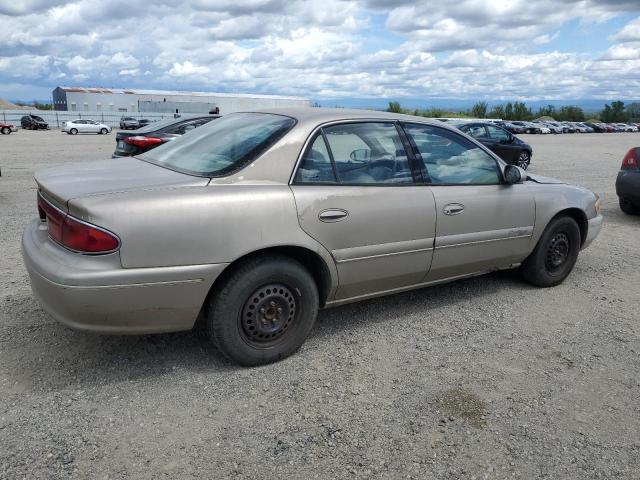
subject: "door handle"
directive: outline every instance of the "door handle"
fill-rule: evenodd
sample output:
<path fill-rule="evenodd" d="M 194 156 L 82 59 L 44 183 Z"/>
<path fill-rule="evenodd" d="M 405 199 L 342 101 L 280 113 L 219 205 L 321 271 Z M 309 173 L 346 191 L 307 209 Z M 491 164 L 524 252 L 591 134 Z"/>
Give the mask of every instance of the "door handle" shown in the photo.
<path fill-rule="evenodd" d="M 327 222 L 337 222 L 344 219 L 348 216 L 348 211 L 341 209 L 326 209 L 319 213 L 318 217 L 320 221 Z"/>
<path fill-rule="evenodd" d="M 456 215 L 461 214 L 464 210 L 464 205 L 457 203 L 453 203 L 446 205 L 443 209 L 443 213 L 446 215 Z"/>

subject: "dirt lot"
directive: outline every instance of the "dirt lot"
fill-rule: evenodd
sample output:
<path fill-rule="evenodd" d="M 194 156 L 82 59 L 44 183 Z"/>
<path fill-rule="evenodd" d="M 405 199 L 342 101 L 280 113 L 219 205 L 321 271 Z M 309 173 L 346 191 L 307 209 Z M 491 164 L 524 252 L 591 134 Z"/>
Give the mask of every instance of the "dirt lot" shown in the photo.
<path fill-rule="evenodd" d="M 0 478 L 380 478 L 548 478 L 640 478 L 640 218 L 627 217 L 618 210 L 613 182 L 626 149 L 640 144 L 640 134 L 522 136 L 534 146 L 532 171 L 584 185 L 602 195 L 606 222 L 601 236 L 580 257 L 575 271 L 561 287 L 543 290 L 530 287 L 512 273 L 502 273 L 324 311 L 300 353 L 276 365 L 244 370 L 224 362 L 203 338 L 190 333 L 139 337 L 106 337 L 74 332 L 52 321 L 34 301 L 20 255 L 20 231 L 36 213 L 33 171 L 45 166 L 111 157 L 115 136 L 69 136 L 56 132 L 21 132 L 0 138 L 1 271 L 0 284 Z"/>

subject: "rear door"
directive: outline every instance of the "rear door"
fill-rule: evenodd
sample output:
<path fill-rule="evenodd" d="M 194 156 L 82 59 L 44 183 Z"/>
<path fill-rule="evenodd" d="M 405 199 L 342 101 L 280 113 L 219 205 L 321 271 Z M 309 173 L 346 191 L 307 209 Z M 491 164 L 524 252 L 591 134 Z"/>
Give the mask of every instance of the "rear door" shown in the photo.
<path fill-rule="evenodd" d="M 499 127 L 491 125 L 486 125 L 488 136 L 492 144 L 491 150 L 498 154 L 500 157 L 508 163 L 515 163 L 520 153 L 521 149 L 519 146 L 513 143 L 514 137 L 507 131 Z"/>
<path fill-rule="evenodd" d="M 431 263 L 435 231 L 435 203 L 431 191 L 414 178 L 414 171 L 407 156 L 401 133 L 393 122 L 362 121 L 336 124 L 319 129 L 311 138 L 299 164 L 291 186 L 296 202 L 301 227 L 330 251 L 336 263 L 339 279 L 336 299 L 358 297 L 373 293 L 397 289 L 419 283 L 425 276 Z"/>
<path fill-rule="evenodd" d="M 426 280 L 431 281 L 453 278 L 509 266 L 522 261 L 529 253 L 535 218 L 535 205 L 533 196 L 525 184 L 509 185 L 503 184 L 501 168 L 498 162 L 484 150 L 454 131 L 430 125 L 416 124 L 405 124 L 404 128 L 414 146 L 420 161 L 424 163 L 425 177 L 435 198 L 437 221 L 435 247 L 432 264 Z"/>

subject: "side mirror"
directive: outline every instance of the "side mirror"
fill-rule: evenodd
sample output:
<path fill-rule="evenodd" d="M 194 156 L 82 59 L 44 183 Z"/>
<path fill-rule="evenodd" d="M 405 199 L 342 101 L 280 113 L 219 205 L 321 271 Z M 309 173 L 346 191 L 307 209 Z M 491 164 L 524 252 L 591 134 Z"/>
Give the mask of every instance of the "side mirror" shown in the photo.
<path fill-rule="evenodd" d="M 526 171 L 515 165 L 507 164 L 504 170 L 504 179 L 506 184 L 510 185 L 522 183 L 526 180 L 527 176 Z"/>
<path fill-rule="evenodd" d="M 371 150 L 367 149 L 355 149 L 357 150 L 353 150 L 350 154 L 350 159 L 356 161 L 365 161 L 370 159 L 371 155 Z"/>

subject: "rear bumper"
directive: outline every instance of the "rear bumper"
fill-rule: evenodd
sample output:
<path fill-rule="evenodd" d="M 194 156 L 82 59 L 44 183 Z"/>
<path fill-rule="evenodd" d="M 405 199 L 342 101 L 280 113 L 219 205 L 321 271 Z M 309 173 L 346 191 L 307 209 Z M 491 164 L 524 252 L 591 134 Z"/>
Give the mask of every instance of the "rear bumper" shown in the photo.
<path fill-rule="evenodd" d="M 627 199 L 640 206 L 640 171 L 627 170 L 619 171 L 616 183 L 616 192 L 618 196 Z"/>
<path fill-rule="evenodd" d="M 121 267 L 119 253 L 100 256 L 88 256 L 72 253 L 49 240 L 46 228 L 39 220 L 35 220 L 25 230 L 22 241 L 22 252 L 25 265 L 29 274 L 33 293 L 47 312 L 59 322 L 75 329 L 112 334 L 141 334 L 191 330 L 203 305 L 211 285 L 228 264 L 216 264 L 170 267 L 125 269 Z"/>
<path fill-rule="evenodd" d="M 588 247 L 599 234 L 602 228 L 603 220 L 603 215 L 598 215 L 590 220 L 588 220 L 588 224 L 587 237 L 583 245 L 583 249 Z"/>

